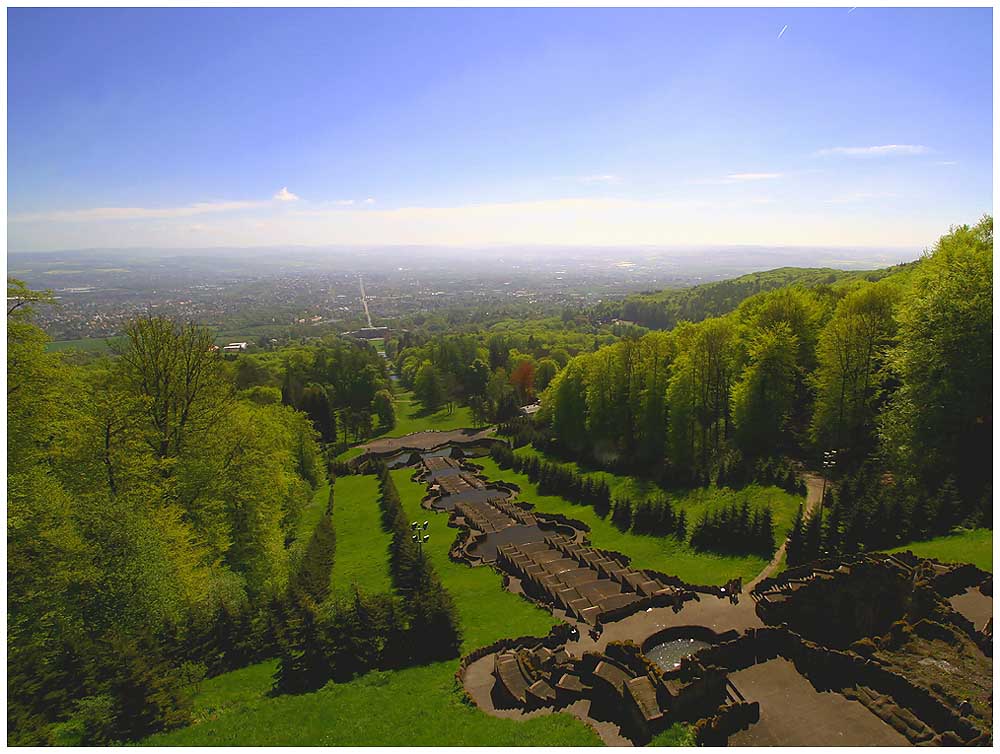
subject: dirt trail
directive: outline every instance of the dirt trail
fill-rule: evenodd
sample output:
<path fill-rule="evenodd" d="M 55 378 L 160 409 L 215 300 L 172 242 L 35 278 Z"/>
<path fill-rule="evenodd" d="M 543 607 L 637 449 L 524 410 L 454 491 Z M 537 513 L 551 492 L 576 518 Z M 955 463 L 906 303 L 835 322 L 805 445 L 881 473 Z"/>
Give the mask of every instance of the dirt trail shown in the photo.
<path fill-rule="evenodd" d="M 807 487 L 807 495 L 804 513 L 805 518 L 811 515 L 819 506 L 823 490 L 823 481 L 821 476 L 811 473 L 804 473 L 803 478 Z M 744 586 L 744 591 L 748 592 L 764 579 L 774 575 L 786 553 L 787 537 L 776 551 L 770 563 L 748 584 Z"/>

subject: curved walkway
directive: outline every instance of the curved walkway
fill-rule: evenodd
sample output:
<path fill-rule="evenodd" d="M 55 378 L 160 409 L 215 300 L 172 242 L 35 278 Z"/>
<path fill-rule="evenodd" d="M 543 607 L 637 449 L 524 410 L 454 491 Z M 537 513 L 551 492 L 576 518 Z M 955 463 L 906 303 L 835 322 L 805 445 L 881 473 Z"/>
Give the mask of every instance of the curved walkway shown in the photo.
<path fill-rule="evenodd" d="M 807 496 L 804 511 L 804 518 L 810 516 L 819 506 L 823 492 L 823 481 L 821 477 L 813 473 L 802 473 L 807 487 Z M 771 561 L 744 589 L 748 593 L 759 583 L 764 579 L 773 576 L 786 555 L 787 537 L 776 551 Z"/>

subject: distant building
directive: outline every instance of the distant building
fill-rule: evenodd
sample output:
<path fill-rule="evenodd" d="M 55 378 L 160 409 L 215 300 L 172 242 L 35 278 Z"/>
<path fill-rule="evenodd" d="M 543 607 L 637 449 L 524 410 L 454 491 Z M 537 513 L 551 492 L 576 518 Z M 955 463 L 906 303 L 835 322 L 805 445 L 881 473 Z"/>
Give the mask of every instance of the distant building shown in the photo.
<path fill-rule="evenodd" d="M 541 407 L 540 403 L 535 403 L 527 405 L 521 407 L 520 410 L 521 413 L 526 416 L 531 416 L 539 411 Z"/>
<path fill-rule="evenodd" d="M 358 330 L 340 333 L 344 337 L 353 338 L 361 340 L 369 340 L 387 337 L 389 327 L 378 327 L 362 328 Z"/>
<path fill-rule="evenodd" d="M 248 342 L 236 342 L 225 345 L 221 350 L 225 353 L 234 353 L 241 352 L 246 350 L 248 346 Z"/>

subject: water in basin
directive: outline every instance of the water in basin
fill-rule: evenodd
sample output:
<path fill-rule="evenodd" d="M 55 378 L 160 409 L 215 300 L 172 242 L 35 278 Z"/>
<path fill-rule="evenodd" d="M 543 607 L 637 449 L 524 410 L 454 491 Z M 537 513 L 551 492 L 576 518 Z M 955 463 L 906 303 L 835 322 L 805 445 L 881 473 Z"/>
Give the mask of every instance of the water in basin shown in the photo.
<path fill-rule="evenodd" d="M 679 638 L 664 641 L 644 653 L 664 671 L 672 671 L 679 667 L 681 659 L 709 646 L 707 642 L 692 638 Z"/>

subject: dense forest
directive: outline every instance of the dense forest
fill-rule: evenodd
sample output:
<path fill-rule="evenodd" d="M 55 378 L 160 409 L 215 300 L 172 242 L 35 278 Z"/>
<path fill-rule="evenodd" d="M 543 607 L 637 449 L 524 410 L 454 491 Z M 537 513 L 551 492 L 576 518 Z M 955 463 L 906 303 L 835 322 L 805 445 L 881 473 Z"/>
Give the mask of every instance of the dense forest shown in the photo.
<path fill-rule="evenodd" d="M 788 286 L 750 296 L 726 315 L 621 340 L 571 360 L 544 388 L 538 420 L 546 434 L 539 439 L 548 451 L 601 466 L 654 475 L 669 487 L 724 479 L 771 456 L 789 456 L 816 463 L 825 456 L 836 460 L 833 475 L 854 480 L 833 488 L 825 519 L 810 524 L 816 531 L 802 555 L 892 544 L 945 531 L 959 523 L 991 525 L 992 319 L 992 217 L 985 217 L 977 226 L 952 229 L 919 263 L 868 276 L 850 275 L 835 285 Z"/>
<path fill-rule="evenodd" d="M 592 351 L 614 342 L 624 334 L 635 332 L 636 328 L 598 327 L 582 316 L 574 317 L 568 314 L 562 318 L 525 321 L 503 321 L 475 333 L 430 336 L 425 333 L 405 333 L 390 343 L 389 352 L 395 357 L 402 384 L 412 389 L 426 409 L 433 410 L 444 404 L 459 402 L 469 405 L 475 422 L 504 421 L 516 417 L 521 406 L 532 403 L 558 372 L 578 353 Z"/>
<path fill-rule="evenodd" d="M 222 356 L 207 329 L 150 316 L 132 321 L 112 356 L 77 361 L 45 350 L 46 335 L 31 322 L 35 308 L 51 300 L 12 279 L 8 283 L 8 741 L 19 744 L 94 744 L 127 741 L 190 721 L 190 698 L 200 679 L 273 655 L 285 658 L 276 681 L 278 690 L 308 687 L 319 671 L 312 667 L 304 680 L 296 662 L 308 622 L 323 641 L 310 642 L 311 658 L 323 653 L 330 677 L 343 678 L 366 667 L 348 659 L 358 610 L 387 611 L 394 655 L 377 660 L 381 664 L 420 661 L 408 649 L 415 636 L 433 630 L 439 640 L 419 643 L 435 656 L 456 651 L 451 605 L 422 560 L 410 568 L 415 584 L 400 605 L 392 597 L 357 595 L 351 603 L 326 600 L 335 542 L 328 511 L 313 531 L 299 527 L 303 514 L 326 479 L 339 424 L 345 433 L 377 407 L 388 385 L 385 361 L 367 344 L 330 338 L 249 357 Z"/>
<path fill-rule="evenodd" d="M 682 321 L 697 322 L 709 317 L 721 316 L 734 310 L 745 299 L 756 294 L 789 286 L 816 288 L 854 280 L 876 281 L 888 274 L 892 274 L 893 269 L 866 271 L 845 271 L 828 268 L 805 268 L 785 267 L 763 272 L 752 273 L 735 278 L 691 287 L 628 296 L 621 306 L 621 318 L 649 328 L 670 329 Z"/>

